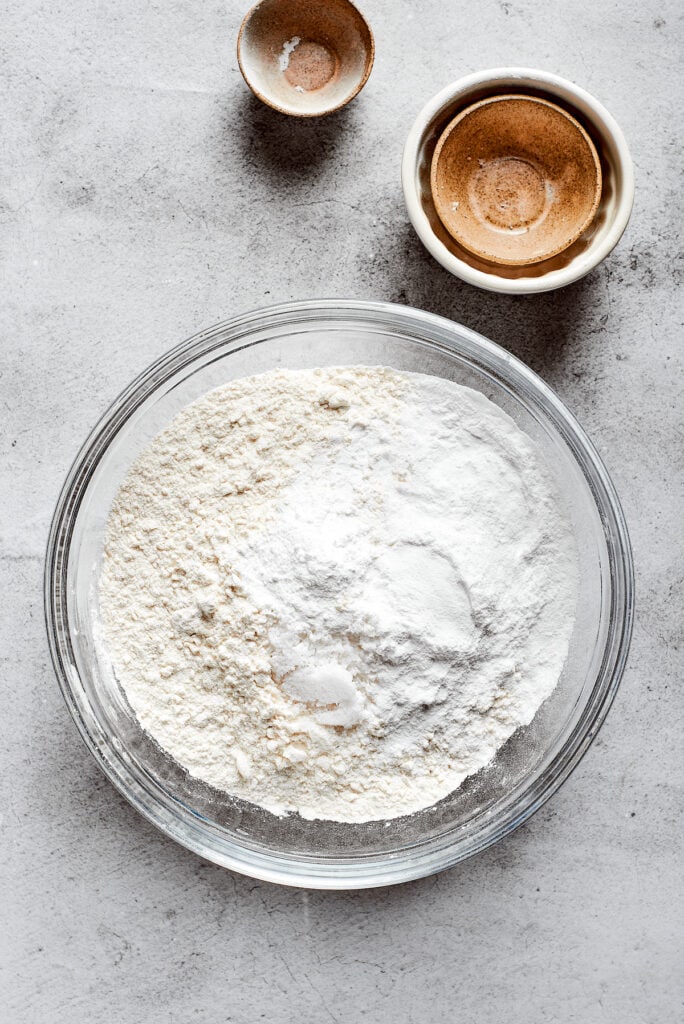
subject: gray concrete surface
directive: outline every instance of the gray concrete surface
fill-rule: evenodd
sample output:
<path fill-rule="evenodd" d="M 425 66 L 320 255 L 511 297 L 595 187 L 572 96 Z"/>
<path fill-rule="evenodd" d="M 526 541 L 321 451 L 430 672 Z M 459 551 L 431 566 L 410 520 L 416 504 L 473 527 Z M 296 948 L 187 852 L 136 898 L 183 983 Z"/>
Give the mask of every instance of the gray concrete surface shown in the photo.
<path fill-rule="evenodd" d="M 550 1022 L 662 1024 L 682 1019 L 681 852 L 682 391 L 681 300 L 677 239 L 682 224 L 678 63 L 684 39 L 677 0 L 449 3 L 444 0 L 364 0 L 379 45 L 375 71 L 358 102 L 324 122 L 292 123 L 264 109 L 250 96 L 237 71 L 233 44 L 245 2 L 3 0 L 0 19 L 2 288 L 1 408 L 2 710 L 0 717 L 2 784 L 2 1002 L 8 1023 L 183 1024 L 189 1021 L 281 1024 L 418 1024 Z M 529 362 L 559 393 L 588 429 L 614 476 L 631 527 L 638 575 L 638 617 L 628 672 L 604 730 L 572 778 L 529 824 L 501 845 L 449 872 L 395 889 L 348 895 L 293 891 L 241 878 L 204 862 L 157 834 L 112 789 L 89 758 L 60 699 L 44 639 L 41 600 L 42 559 L 52 508 L 68 466 L 91 425 L 131 377 L 172 344 L 216 320 L 267 302 L 323 295 L 397 300 L 453 317 L 495 339 Z M 631 224 L 616 252 L 592 276 L 561 293 L 513 300 L 479 292 L 450 277 L 424 252 L 408 226 L 398 183 L 402 141 L 419 107 L 445 83 L 471 70 L 510 63 L 549 68 L 584 85 L 611 109 L 629 138 L 637 167 L 637 204 Z"/>

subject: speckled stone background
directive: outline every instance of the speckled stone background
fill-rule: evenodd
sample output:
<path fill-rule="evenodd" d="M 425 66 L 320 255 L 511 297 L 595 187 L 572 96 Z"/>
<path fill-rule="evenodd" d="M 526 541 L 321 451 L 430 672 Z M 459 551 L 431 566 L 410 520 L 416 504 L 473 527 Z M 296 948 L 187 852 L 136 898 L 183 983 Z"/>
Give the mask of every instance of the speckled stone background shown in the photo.
<path fill-rule="evenodd" d="M 2 332 L 0 363 L 1 447 L 2 685 L 2 1017 L 10 1024 L 185 1024 L 191 1022 L 334 1024 L 519 1024 L 666 1024 L 682 1018 L 681 928 L 682 744 L 682 305 L 677 245 L 682 222 L 680 61 L 684 35 L 677 1 L 483 0 L 471 5 L 434 0 L 364 0 L 379 47 L 375 69 L 359 100 L 322 122 L 294 123 L 263 108 L 242 84 L 233 50 L 246 3 L 179 0 L 3 0 L 0 11 Z M 71 460 L 94 422 L 126 383 L 164 350 L 206 324 L 262 304 L 316 295 L 395 300 L 444 314 L 486 334 L 523 358 L 554 387 L 594 438 L 622 496 L 635 547 L 639 611 L 630 661 L 617 701 L 597 741 L 570 780 L 530 823 L 497 847 L 451 871 L 394 889 L 341 894 L 294 891 L 256 882 L 207 864 L 162 837 L 121 799 L 88 756 L 59 696 L 44 637 L 40 587 L 44 546 L 54 502 Z M 477 69 L 506 64 L 540 66 L 577 81 L 609 106 L 628 136 L 637 168 L 637 200 L 632 222 L 616 251 L 592 276 L 560 293 L 515 299 L 479 292 L 451 277 L 424 252 L 408 225 L 398 181 L 402 142 L 419 107 L 448 81 Z"/>

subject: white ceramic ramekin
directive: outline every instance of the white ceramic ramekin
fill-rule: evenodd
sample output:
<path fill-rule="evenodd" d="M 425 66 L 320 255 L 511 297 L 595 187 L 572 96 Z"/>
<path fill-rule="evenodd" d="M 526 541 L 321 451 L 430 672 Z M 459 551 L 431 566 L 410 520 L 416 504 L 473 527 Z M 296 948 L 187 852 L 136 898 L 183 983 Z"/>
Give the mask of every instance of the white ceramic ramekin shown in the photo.
<path fill-rule="evenodd" d="M 520 68 L 498 68 L 469 75 L 447 86 L 427 103 L 416 119 L 408 135 L 403 154 L 402 183 L 409 217 L 425 248 L 452 274 L 473 285 L 496 292 L 518 294 L 548 291 L 568 285 L 587 274 L 611 252 L 624 232 L 632 210 L 634 195 L 634 169 L 624 135 L 610 113 L 586 91 L 566 80 L 549 72 Z M 594 141 L 600 156 L 604 183 L 600 206 L 594 221 L 576 243 L 557 256 L 536 264 L 517 267 L 505 267 L 490 265 L 462 249 L 447 232 L 436 213 L 430 189 L 430 167 L 433 153 L 443 131 L 459 110 L 482 98 L 508 92 L 514 92 L 545 97 L 563 106 L 580 121 Z"/>

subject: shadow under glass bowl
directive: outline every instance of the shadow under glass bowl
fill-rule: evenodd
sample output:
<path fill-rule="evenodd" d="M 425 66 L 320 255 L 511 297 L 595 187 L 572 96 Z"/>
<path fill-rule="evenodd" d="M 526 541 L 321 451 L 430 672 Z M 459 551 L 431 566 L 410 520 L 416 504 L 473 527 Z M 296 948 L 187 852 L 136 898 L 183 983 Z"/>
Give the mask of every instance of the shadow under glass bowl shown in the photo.
<path fill-rule="evenodd" d="M 64 698 L 87 746 L 108 778 L 143 815 L 170 837 L 209 860 L 251 876 L 290 885 L 330 889 L 362 888 L 402 882 L 444 869 L 493 844 L 526 820 L 566 779 L 594 738 L 614 697 L 627 657 L 633 614 L 633 571 L 627 530 L 614 488 L 591 442 L 551 390 L 532 371 L 505 350 L 464 327 L 419 310 L 382 303 L 316 299 L 248 313 L 199 333 L 161 357 L 123 392 L 94 429 L 73 463 L 57 505 L 48 542 L 45 575 L 45 610 L 51 654 Z M 118 488 L 137 455 L 187 404 L 228 381 L 279 367 L 296 368 L 352 364 L 381 365 L 443 377 L 477 389 L 507 412 L 538 445 L 555 480 L 576 536 L 580 566 L 578 611 L 567 662 L 558 686 L 528 727 L 518 730 L 488 766 L 434 806 L 405 817 L 359 824 L 304 820 L 297 815 L 280 817 L 192 778 L 141 729 L 107 661 L 94 642 L 99 571 L 108 512 Z"/>

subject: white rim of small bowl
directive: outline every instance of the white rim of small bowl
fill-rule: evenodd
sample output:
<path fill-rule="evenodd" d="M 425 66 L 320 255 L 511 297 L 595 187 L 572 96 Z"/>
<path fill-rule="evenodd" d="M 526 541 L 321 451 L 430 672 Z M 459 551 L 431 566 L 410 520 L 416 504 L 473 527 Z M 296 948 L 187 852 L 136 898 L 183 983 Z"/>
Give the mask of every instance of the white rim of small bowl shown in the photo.
<path fill-rule="evenodd" d="M 434 258 L 448 271 L 468 283 L 487 290 L 511 294 L 530 294 L 553 290 L 571 284 L 587 274 L 606 258 L 620 240 L 630 218 L 634 199 L 634 167 L 625 137 L 617 123 L 607 109 L 585 90 L 566 79 L 552 73 L 528 68 L 502 67 L 474 73 L 452 82 L 429 100 L 419 113 L 410 130 L 404 147 L 401 170 L 403 191 L 409 218 L 421 241 Z M 417 184 L 417 173 L 425 131 L 442 110 L 457 98 L 479 87 L 500 85 L 510 90 L 517 84 L 527 88 L 546 87 L 551 95 L 568 101 L 591 121 L 613 144 L 623 185 L 617 197 L 613 222 L 604 236 L 565 267 L 537 277 L 506 278 L 477 269 L 450 252 L 434 233 L 422 205 Z"/>

